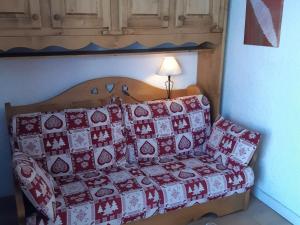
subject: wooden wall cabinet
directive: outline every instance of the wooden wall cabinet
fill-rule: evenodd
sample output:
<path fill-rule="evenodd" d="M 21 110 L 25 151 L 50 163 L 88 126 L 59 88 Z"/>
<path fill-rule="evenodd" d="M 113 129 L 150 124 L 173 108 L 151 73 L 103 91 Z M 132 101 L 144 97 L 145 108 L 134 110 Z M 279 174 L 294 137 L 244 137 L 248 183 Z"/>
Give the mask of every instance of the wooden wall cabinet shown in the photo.
<path fill-rule="evenodd" d="M 16 47 L 25 47 L 35 49 L 42 49 L 52 45 L 63 47 L 70 49 L 79 49 L 93 43 L 105 48 L 121 48 L 137 42 L 142 44 L 147 47 L 153 47 L 165 43 L 171 43 L 179 45 L 189 42 L 200 44 L 204 42 L 210 42 L 217 45 L 222 42 L 222 35 L 224 23 L 224 14 L 227 9 L 227 0 L 0 0 L 0 50 L 4 51 Z"/>
<path fill-rule="evenodd" d="M 223 0 L 176 0 L 176 7 L 175 20 L 176 28 L 181 32 L 193 33 L 222 32 L 223 29 L 225 1 Z"/>
<path fill-rule="evenodd" d="M 170 0 L 119 0 L 119 7 L 120 27 L 124 32 L 125 34 L 140 33 L 145 33 L 145 30 L 148 30 L 152 32 L 163 32 L 162 30 L 169 27 L 170 13 Z"/>
<path fill-rule="evenodd" d="M 41 17 L 40 4 L 40 0 L 0 0 L 0 29 L 32 29 L 41 27 Z M 1 35 L 1 30 L 0 33 Z"/>
<path fill-rule="evenodd" d="M 88 28 L 92 29 L 109 30 L 111 26 L 110 1 L 111 0 L 50 0 L 51 19 L 51 23 L 53 28 L 78 29 L 83 29 Z"/>

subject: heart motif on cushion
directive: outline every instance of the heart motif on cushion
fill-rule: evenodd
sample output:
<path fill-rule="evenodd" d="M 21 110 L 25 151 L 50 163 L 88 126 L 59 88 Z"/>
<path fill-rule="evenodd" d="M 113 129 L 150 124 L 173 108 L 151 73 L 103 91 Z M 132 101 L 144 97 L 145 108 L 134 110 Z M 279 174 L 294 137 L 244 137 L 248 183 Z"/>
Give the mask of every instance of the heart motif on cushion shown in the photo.
<path fill-rule="evenodd" d="M 31 167 L 27 166 L 22 166 L 20 172 L 23 177 L 28 178 L 32 176 L 33 170 Z"/>
<path fill-rule="evenodd" d="M 99 165 L 103 165 L 102 166 L 107 163 L 110 163 L 111 162 L 113 157 L 112 157 L 111 153 L 110 153 L 105 149 L 103 149 L 99 156 L 97 161 Z"/>
<path fill-rule="evenodd" d="M 225 167 L 221 156 L 220 154 L 216 159 L 216 161 L 219 163 L 216 164 L 216 168 L 220 170 L 225 170 L 226 169 L 226 165 Z"/>
<path fill-rule="evenodd" d="M 216 168 L 219 170 L 226 170 L 226 166 L 225 166 L 222 164 L 216 164 Z"/>
<path fill-rule="evenodd" d="M 181 140 L 179 142 L 178 146 L 180 150 L 189 149 L 191 146 L 191 144 L 190 140 L 189 140 L 184 136 L 182 136 Z"/>
<path fill-rule="evenodd" d="M 138 117 L 144 117 L 148 116 L 149 112 L 147 110 L 140 106 L 137 106 L 135 110 L 134 111 L 135 116 Z"/>
<path fill-rule="evenodd" d="M 56 200 L 56 208 L 58 208 L 62 206 L 62 203 Z"/>
<path fill-rule="evenodd" d="M 201 100 L 202 104 L 205 106 L 209 105 L 209 101 L 208 101 L 207 97 L 203 96 Z"/>
<path fill-rule="evenodd" d="M 63 121 L 61 119 L 54 115 L 52 115 L 45 121 L 44 125 L 46 129 L 50 130 L 54 129 L 58 129 L 62 128 L 63 124 Z"/>
<path fill-rule="evenodd" d="M 182 112 L 183 108 L 181 105 L 175 102 L 172 102 L 170 105 L 170 109 L 173 113 Z"/>
<path fill-rule="evenodd" d="M 147 141 L 141 146 L 140 151 L 141 153 L 145 155 L 153 155 L 155 152 L 155 148 Z"/>
<path fill-rule="evenodd" d="M 100 173 L 98 172 L 91 172 L 84 174 L 83 177 L 86 178 L 91 178 L 100 176 Z"/>
<path fill-rule="evenodd" d="M 114 193 L 114 190 L 113 189 L 105 188 L 100 188 L 95 194 L 95 196 L 100 197 L 107 196 L 105 195 L 110 195 Z"/>
<path fill-rule="evenodd" d="M 181 179 L 185 179 L 195 177 L 195 174 L 189 172 L 181 171 L 180 171 L 178 175 L 178 177 L 183 178 Z"/>
<path fill-rule="evenodd" d="M 102 112 L 97 110 L 97 111 L 94 112 L 91 117 L 91 121 L 94 123 L 97 123 L 102 122 L 102 123 L 106 121 L 107 120 L 107 116 Z"/>
<path fill-rule="evenodd" d="M 151 182 L 148 177 L 144 177 L 141 182 L 142 184 L 146 185 L 150 185 L 151 183 Z"/>
<path fill-rule="evenodd" d="M 235 133 L 237 133 L 237 134 L 242 132 L 244 129 L 242 127 L 235 125 L 231 125 L 233 126 L 229 129 Z"/>
<path fill-rule="evenodd" d="M 165 163 L 173 161 L 171 158 L 160 158 L 159 161 L 161 163 Z"/>
<path fill-rule="evenodd" d="M 59 157 L 58 157 L 52 165 L 51 168 L 52 173 L 57 174 L 61 173 L 65 173 L 69 171 L 69 166 L 64 160 Z"/>

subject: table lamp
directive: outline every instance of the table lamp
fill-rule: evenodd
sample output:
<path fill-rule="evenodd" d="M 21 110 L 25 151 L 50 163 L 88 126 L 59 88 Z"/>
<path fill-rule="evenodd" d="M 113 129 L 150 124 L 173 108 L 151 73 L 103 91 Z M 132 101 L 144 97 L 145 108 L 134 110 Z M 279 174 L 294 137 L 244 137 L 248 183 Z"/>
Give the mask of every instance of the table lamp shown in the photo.
<path fill-rule="evenodd" d="M 171 76 L 180 75 L 182 72 L 181 68 L 174 56 L 167 56 L 169 57 L 165 57 L 163 61 L 159 70 L 158 75 L 163 76 L 168 76 L 168 80 L 165 82 L 167 93 L 167 98 L 170 99 L 171 95 L 171 91 L 173 87 L 174 82 L 172 81 L 171 80 Z"/>

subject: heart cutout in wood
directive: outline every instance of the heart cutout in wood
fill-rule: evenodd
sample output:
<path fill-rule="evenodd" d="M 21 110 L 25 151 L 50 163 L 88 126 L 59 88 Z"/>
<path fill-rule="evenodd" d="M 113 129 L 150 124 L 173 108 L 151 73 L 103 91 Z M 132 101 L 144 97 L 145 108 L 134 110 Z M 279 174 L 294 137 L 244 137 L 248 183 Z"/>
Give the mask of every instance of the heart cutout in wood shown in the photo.
<path fill-rule="evenodd" d="M 115 86 L 115 84 L 114 83 L 110 83 L 105 85 L 107 91 L 110 93 L 112 92 Z"/>

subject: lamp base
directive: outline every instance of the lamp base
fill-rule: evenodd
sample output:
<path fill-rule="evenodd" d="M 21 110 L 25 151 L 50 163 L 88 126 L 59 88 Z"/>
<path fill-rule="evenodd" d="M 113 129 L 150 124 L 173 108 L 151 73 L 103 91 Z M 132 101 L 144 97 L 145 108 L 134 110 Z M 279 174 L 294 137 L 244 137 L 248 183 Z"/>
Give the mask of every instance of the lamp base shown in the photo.
<path fill-rule="evenodd" d="M 171 81 L 171 77 L 172 76 L 168 75 L 168 79 L 165 83 L 166 88 L 167 92 L 167 99 L 170 99 L 171 97 L 171 91 L 173 87 L 174 83 L 175 82 Z"/>

